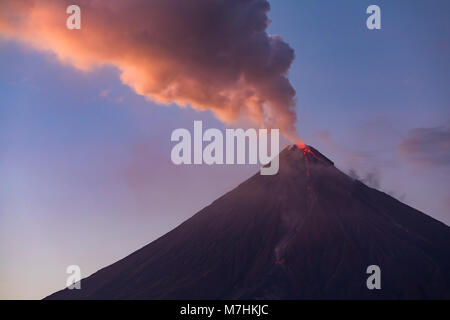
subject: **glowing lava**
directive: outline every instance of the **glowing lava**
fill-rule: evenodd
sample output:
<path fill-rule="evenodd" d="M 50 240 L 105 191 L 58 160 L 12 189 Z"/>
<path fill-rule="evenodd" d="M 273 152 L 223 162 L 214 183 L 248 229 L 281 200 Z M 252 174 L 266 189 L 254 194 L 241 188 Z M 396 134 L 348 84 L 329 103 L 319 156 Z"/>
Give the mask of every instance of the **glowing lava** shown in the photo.
<path fill-rule="evenodd" d="M 301 141 L 297 143 L 297 147 L 300 149 L 305 149 L 307 147 L 306 144 Z"/>
<path fill-rule="evenodd" d="M 303 143 L 300 143 L 296 146 L 303 150 L 304 155 L 305 157 L 305 161 L 309 160 L 308 159 L 307 156 L 309 155 L 313 157 L 318 160 L 320 160 L 318 156 L 310 149 L 310 147 Z"/>
<path fill-rule="evenodd" d="M 305 163 L 306 171 L 306 177 L 310 177 L 309 162 L 309 158 L 307 157 L 311 156 L 318 160 L 320 159 L 317 156 L 304 142 L 301 141 L 296 144 L 296 145 L 299 149 L 303 150 Z M 307 190 L 309 190 L 310 192 L 311 189 L 308 185 Z"/>

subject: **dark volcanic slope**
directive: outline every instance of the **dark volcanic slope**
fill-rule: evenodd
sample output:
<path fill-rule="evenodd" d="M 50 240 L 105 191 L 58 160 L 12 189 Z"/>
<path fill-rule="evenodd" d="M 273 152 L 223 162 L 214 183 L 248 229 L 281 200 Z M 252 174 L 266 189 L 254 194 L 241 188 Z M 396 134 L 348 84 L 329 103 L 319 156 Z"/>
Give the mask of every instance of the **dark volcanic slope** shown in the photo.
<path fill-rule="evenodd" d="M 257 174 L 201 211 L 172 231 L 122 260 L 103 269 L 82 281 L 82 290 L 62 290 L 48 297 L 52 299 L 186 299 L 285 298 L 289 299 L 316 298 L 376 298 L 450 298 L 450 228 L 443 224 L 385 194 L 352 179 L 335 168 L 331 162 L 311 147 L 303 149 L 291 145 L 280 154 L 280 172 L 274 176 L 262 176 Z M 366 286 L 366 267 L 373 264 L 381 267 L 381 290 L 368 290 Z"/>

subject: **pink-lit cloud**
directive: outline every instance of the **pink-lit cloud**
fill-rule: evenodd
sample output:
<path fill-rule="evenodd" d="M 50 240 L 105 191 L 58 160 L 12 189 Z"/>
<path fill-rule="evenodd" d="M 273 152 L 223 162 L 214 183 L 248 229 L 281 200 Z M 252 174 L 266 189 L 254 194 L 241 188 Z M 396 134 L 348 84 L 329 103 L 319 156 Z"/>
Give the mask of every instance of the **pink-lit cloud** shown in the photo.
<path fill-rule="evenodd" d="M 397 149 L 402 158 L 422 168 L 427 168 L 445 166 L 450 166 L 450 127 L 442 126 L 443 127 L 425 128 L 417 128 L 410 130 L 406 138 L 401 141 L 400 142 Z"/>
<path fill-rule="evenodd" d="M 175 103 L 183 107 L 190 106 L 198 110 L 210 110 L 221 120 L 228 123 L 244 117 L 263 127 L 280 128 L 285 135 L 292 140 L 298 139 L 295 127 L 295 92 L 286 75 L 294 58 L 294 51 L 281 37 L 267 34 L 269 3 L 265 0 L 83 0 L 78 1 L 54 0 L 3 0 L 0 15 L 0 36 L 26 43 L 36 49 L 53 53 L 62 62 L 87 71 L 110 64 L 120 69 L 122 82 L 132 87 L 135 92 L 161 104 Z M 76 3 L 81 7 L 82 30 L 67 30 L 66 25 L 66 7 Z"/>

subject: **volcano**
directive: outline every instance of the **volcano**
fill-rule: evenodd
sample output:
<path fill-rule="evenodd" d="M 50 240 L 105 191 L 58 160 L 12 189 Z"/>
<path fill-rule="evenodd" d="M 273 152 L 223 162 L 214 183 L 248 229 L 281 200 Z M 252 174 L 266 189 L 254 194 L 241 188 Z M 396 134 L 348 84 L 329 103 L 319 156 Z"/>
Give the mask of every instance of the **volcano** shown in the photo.
<path fill-rule="evenodd" d="M 313 147 L 292 145 L 285 148 L 279 155 L 279 173 L 273 176 L 255 175 L 215 201 L 173 230 L 132 254 L 81 281 L 81 290 L 63 290 L 50 295 L 47 299 L 450 299 L 450 227 L 404 204 L 384 193 L 369 187 L 338 170 L 331 161 Z M 369 290 L 365 282 L 369 276 L 366 271 L 369 265 L 378 265 L 381 271 L 381 289 Z"/>

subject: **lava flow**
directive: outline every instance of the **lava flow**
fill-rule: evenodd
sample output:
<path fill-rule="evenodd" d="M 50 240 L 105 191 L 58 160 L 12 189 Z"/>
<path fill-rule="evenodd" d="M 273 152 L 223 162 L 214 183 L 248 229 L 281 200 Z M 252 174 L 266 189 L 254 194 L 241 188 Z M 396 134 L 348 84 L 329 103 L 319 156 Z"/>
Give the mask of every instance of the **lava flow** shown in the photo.
<path fill-rule="evenodd" d="M 295 145 L 301 150 L 303 150 L 306 172 L 306 177 L 308 178 L 310 177 L 309 158 L 311 156 L 315 159 L 319 161 L 320 161 L 320 159 L 313 151 L 309 146 L 304 143 L 300 141 L 300 142 Z M 311 195 L 312 190 L 312 186 L 311 186 L 308 181 L 306 185 L 306 190 L 309 195 Z"/>
<path fill-rule="evenodd" d="M 309 146 L 302 142 L 300 142 L 295 145 L 300 149 L 303 150 L 304 155 L 305 157 L 305 161 L 308 161 L 308 157 L 312 156 L 315 160 L 319 161 L 324 162 L 330 165 L 334 165 L 334 163 L 322 154 L 312 147 Z"/>
<path fill-rule="evenodd" d="M 301 141 L 296 144 L 299 149 L 303 149 L 307 148 L 306 144 Z"/>

